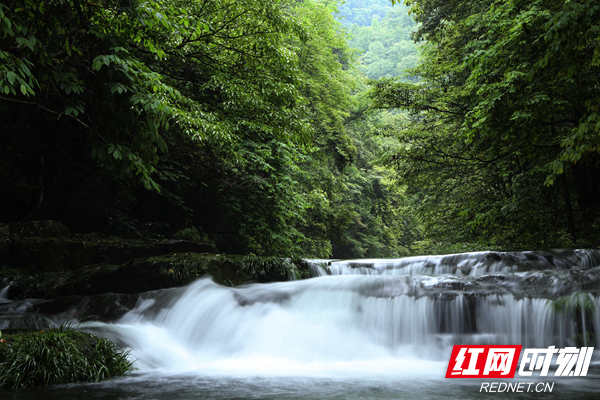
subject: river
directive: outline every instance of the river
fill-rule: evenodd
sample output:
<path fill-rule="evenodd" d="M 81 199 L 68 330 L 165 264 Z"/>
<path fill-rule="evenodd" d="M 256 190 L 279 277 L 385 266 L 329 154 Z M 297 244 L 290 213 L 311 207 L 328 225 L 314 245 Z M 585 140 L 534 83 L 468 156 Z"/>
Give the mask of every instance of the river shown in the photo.
<path fill-rule="evenodd" d="M 495 380 L 499 382 L 523 382 L 524 392 L 481 393 L 481 384 L 491 379 L 445 379 L 453 344 L 493 345 L 520 345 L 531 348 L 581 346 L 600 348 L 600 254 L 595 250 L 557 251 L 509 253 L 486 252 L 386 260 L 314 261 L 312 266 L 317 276 L 307 280 L 248 285 L 232 288 L 217 285 L 207 276 L 185 287 L 153 292 L 122 318 L 112 323 L 84 322 L 79 328 L 109 338 L 129 350 L 137 369 L 131 376 L 98 384 L 75 384 L 0 393 L 2 398 L 23 399 L 395 399 L 545 398 L 600 399 L 600 352 L 594 352 L 587 376 L 578 377 L 530 376 Z M 553 384 L 551 391 L 532 391 L 530 382 Z"/>

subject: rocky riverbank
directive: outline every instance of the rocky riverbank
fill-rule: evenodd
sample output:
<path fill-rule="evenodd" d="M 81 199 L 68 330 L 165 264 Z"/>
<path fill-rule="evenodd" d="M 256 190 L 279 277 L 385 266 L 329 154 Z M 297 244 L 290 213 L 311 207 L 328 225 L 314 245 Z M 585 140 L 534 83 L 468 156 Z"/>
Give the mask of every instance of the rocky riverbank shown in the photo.
<path fill-rule="evenodd" d="M 132 240 L 116 238 L 101 238 L 97 234 L 71 235 L 64 225 L 56 221 L 35 221 L 24 223 L 0 226 L 0 289 L 4 288 L 5 305 L 0 299 L 0 314 L 4 314 L 5 322 L 16 308 L 21 308 L 12 323 L 15 327 L 40 328 L 40 318 L 61 313 L 67 313 L 80 320 L 114 320 L 132 308 L 144 292 L 186 285 L 201 276 L 210 275 L 215 282 L 227 286 L 234 286 L 253 280 L 270 281 L 287 279 L 285 272 L 286 264 L 266 265 L 266 271 L 257 272 L 248 256 L 218 254 L 218 249 L 209 244 L 173 239 L 156 241 Z M 23 316 L 23 307 L 29 311 L 27 317 Z M 289 264 L 293 270 L 297 266 Z"/>

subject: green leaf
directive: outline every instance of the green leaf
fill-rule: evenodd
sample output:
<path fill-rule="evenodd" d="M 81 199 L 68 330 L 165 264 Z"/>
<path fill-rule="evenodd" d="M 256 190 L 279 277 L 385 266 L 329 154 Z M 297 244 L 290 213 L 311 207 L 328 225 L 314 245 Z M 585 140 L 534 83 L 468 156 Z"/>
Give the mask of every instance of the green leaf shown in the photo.
<path fill-rule="evenodd" d="M 15 80 L 17 77 L 17 75 L 12 71 L 8 71 L 7 74 L 7 78 L 9 82 L 11 85 L 14 84 Z"/>

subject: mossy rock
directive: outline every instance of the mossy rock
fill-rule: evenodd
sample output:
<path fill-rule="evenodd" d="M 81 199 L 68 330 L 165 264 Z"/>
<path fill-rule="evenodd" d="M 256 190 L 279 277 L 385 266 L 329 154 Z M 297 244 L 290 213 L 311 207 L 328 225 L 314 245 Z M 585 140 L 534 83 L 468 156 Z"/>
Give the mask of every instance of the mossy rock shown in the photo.
<path fill-rule="evenodd" d="M 119 265 L 109 264 L 100 264 L 90 265 L 73 272 L 69 278 L 55 288 L 55 294 L 59 296 L 76 295 L 81 295 L 85 296 L 111 292 L 116 293 L 134 294 L 154 290 L 182 286 L 200 277 L 209 274 L 218 283 L 232 286 L 246 282 L 250 278 L 240 273 L 239 263 L 241 256 L 188 253 L 177 253 L 162 256 L 141 258 L 129 261 Z"/>
<path fill-rule="evenodd" d="M 114 264 L 120 264 L 133 259 L 161 256 L 174 253 L 210 253 L 215 254 L 219 251 L 212 245 L 184 240 L 168 240 L 153 242 L 128 241 L 124 240 L 108 241 L 98 241 L 95 245 L 95 258 L 96 262 L 102 262 Z"/>

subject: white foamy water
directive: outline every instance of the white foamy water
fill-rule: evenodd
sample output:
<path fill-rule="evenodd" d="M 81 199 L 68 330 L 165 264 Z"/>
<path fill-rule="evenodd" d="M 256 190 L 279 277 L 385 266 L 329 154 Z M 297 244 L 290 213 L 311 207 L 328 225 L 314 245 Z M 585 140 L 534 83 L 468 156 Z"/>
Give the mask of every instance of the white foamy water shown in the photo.
<path fill-rule="evenodd" d="M 450 274 L 474 276 L 491 273 L 505 273 L 523 270 L 567 269 L 576 268 L 591 268 L 600 264 L 600 250 L 588 249 L 569 250 L 534 251 L 522 252 L 478 252 L 431 256 L 417 256 L 398 259 L 365 259 L 334 261 L 328 262 L 327 273 L 331 275 L 346 275 L 350 274 L 371 275 L 435 275 Z"/>
<path fill-rule="evenodd" d="M 268 284 L 257 284 L 235 289 L 220 286 L 207 279 L 202 279 L 183 289 L 171 291 L 165 298 L 147 300 L 115 324 L 88 323 L 81 326 L 85 329 L 98 330 L 130 348 L 139 368 L 144 371 L 156 369 L 171 372 L 198 371 L 204 374 L 337 377 L 360 374 L 417 376 L 433 369 L 443 372 L 444 366 L 439 357 L 422 357 L 422 350 L 412 345 L 418 343 L 429 346 L 430 339 L 421 333 L 435 329 L 435 316 L 428 298 L 415 299 L 405 296 L 385 299 L 367 298 L 361 292 L 378 283 L 363 284 L 364 277 L 324 277 L 309 280 Z M 376 308 L 384 308 L 383 313 L 372 313 Z M 398 316 L 387 321 L 385 314 Z"/>

